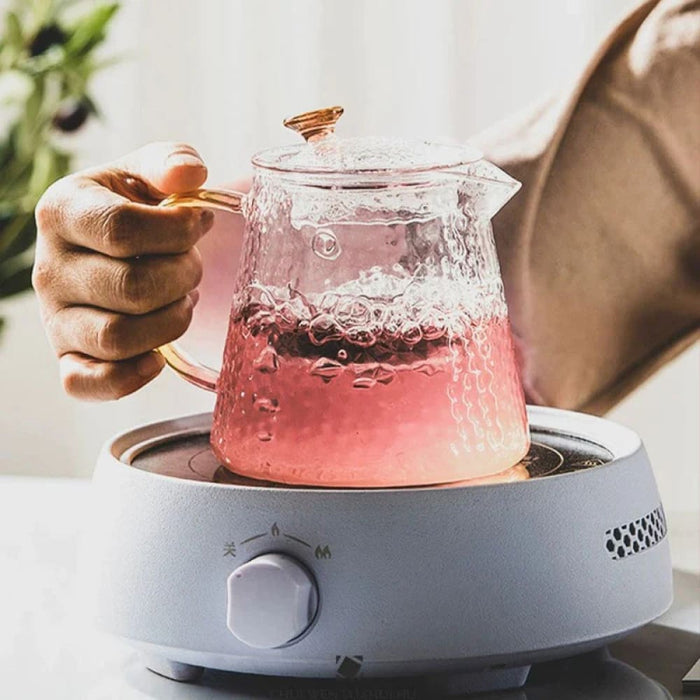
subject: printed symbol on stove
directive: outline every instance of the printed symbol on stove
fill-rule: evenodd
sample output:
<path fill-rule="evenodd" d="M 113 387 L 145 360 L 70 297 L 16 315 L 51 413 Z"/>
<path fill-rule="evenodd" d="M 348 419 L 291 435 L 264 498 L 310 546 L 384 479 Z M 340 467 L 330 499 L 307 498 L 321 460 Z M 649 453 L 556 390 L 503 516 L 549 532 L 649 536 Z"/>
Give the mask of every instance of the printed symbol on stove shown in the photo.
<path fill-rule="evenodd" d="M 357 678 L 360 672 L 363 661 L 363 655 L 349 656 L 342 656 L 338 655 L 335 657 L 336 661 L 336 677 L 347 679 Z"/>
<path fill-rule="evenodd" d="M 245 539 L 240 542 L 241 547 L 253 541 L 267 536 L 278 537 L 281 535 L 288 539 L 300 544 L 311 549 L 311 545 L 306 541 L 295 535 L 283 532 L 275 521 L 268 531 L 256 534 Z"/>
<path fill-rule="evenodd" d="M 315 554 L 316 559 L 331 559 L 332 555 L 330 550 L 329 545 L 324 545 L 322 548 L 319 544 L 315 550 L 314 554 Z"/>
<path fill-rule="evenodd" d="M 223 556 L 229 556 L 236 557 L 236 546 L 235 542 L 231 542 L 224 544 L 224 552 Z"/>
<path fill-rule="evenodd" d="M 286 538 L 296 542 L 305 546 L 311 548 L 311 545 L 305 541 L 300 538 L 290 534 L 285 533 L 284 536 Z"/>

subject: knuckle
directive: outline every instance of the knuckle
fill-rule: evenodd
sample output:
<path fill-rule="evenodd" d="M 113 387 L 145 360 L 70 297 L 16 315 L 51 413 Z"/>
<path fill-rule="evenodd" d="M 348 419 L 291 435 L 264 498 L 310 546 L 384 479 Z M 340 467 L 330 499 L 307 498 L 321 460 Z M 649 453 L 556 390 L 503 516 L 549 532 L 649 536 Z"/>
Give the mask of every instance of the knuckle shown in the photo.
<path fill-rule="evenodd" d="M 96 342 L 97 348 L 101 355 L 108 359 L 121 359 L 125 357 L 127 352 L 128 336 L 125 332 L 123 318 L 116 315 L 111 315 L 100 324 L 97 331 Z"/>
<path fill-rule="evenodd" d="M 102 239 L 106 250 L 112 255 L 119 257 L 131 257 L 139 252 L 136 246 L 138 231 L 138 224 L 136 215 L 132 206 L 125 203 L 108 208 L 102 215 L 101 228 Z"/>
<path fill-rule="evenodd" d="M 201 282 L 203 278 L 203 262 L 201 254 L 197 248 L 193 247 L 188 254 L 192 272 L 193 280 L 192 288 L 197 287 Z"/>
<path fill-rule="evenodd" d="M 168 342 L 175 340 L 184 334 L 188 328 L 192 320 L 194 307 L 193 303 L 189 297 L 185 297 L 185 299 L 175 307 L 171 321 L 168 325 Z"/>
<path fill-rule="evenodd" d="M 65 322 L 63 318 L 63 308 L 54 312 L 50 311 L 42 306 L 40 313 L 46 334 L 50 344 L 60 359 L 61 350 L 66 343 L 66 338 L 70 336 L 70 329 Z"/>
<path fill-rule="evenodd" d="M 195 247 L 184 253 L 179 255 L 174 261 L 173 278 L 178 281 L 178 289 L 181 293 L 177 296 L 182 296 L 191 291 L 201 283 L 203 276 L 203 268 L 201 256 L 199 252 Z"/>
<path fill-rule="evenodd" d="M 61 382 L 64 392 L 68 395 L 74 398 L 82 398 L 84 394 L 84 382 L 79 372 L 72 370 L 68 370 L 61 373 Z"/>
<path fill-rule="evenodd" d="M 76 374 L 70 372 L 63 375 L 61 379 L 62 386 L 65 393 L 70 396 L 76 398 L 78 397 L 77 387 L 77 383 Z"/>
<path fill-rule="evenodd" d="M 200 216 L 195 209 L 184 207 L 178 209 L 171 209 L 167 215 L 172 217 L 169 227 L 169 252 L 182 255 L 191 252 L 195 244 L 199 239 L 202 233 Z"/>
<path fill-rule="evenodd" d="M 135 390 L 133 376 L 124 372 L 124 368 L 117 363 L 105 363 L 102 381 L 107 399 L 116 400 L 121 398 L 131 393 Z"/>
<path fill-rule="evenodd" d="M 49 194 L 50 188 L 41 197 L 36 206 L 34 211 L 38 234 L 41 235 L 53 227 L 55 216 L 54 205 L 51 200 Z"/>
<path fill-rule="evenodd" d="M 49 259 L 38 257 L 32 269 L 31 281 L 34 289 L 40 296 L 46 295 L 54 286 L 56 279 L 56 271 L 54 266 Z"/>
<path fill-rule="evenodd" d="M 125 305 L 131 311 L 138 314 L 148 312 L 157 306 L 156 301 L 160 287 L 152 270 L 149 266 L 133 262 L 125 264 L 120 267 L 116 283 L 116 295 Z"/>
<path fill-rule="evenodd" d="M 61 192 L 70 178 L 70 175 L 57 181 L 48 187 L 39 200 L 35 208 L 34 213 L 38 234 L 43 236 L 46 232 L 56 230 L 58 223 L 60 214 L 62 197 Z"/>

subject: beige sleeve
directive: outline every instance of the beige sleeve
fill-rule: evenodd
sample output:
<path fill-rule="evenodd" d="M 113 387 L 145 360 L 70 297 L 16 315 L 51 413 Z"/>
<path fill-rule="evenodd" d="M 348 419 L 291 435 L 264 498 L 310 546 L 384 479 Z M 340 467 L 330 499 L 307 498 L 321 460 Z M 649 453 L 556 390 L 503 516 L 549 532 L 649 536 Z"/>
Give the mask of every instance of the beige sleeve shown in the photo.
<path fill-rule="evenodd" d="M 602 414 L 700 336 L 700 1 L 663 0 L 645 3 L 620 24 L 599 49 L 573 91 L 562 100 L 528 116 L 498 126 L 476 139 L 488 157 L 524 183 L 523 189 L 494 220 L 495 235 L 528 399 L 533 402 Z"/>

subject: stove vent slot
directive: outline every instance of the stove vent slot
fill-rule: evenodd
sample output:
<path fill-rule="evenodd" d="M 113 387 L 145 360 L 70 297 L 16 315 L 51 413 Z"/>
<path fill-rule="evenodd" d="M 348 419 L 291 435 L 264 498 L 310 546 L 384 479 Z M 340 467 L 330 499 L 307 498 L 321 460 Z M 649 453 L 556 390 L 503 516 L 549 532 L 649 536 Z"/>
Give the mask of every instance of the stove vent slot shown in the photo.
<path fill-rule="evenodd" d="M 617 560 L 640 553 L 654 546 L 664 539 L 667 533 L 667 525 L 663 508 L 660 504 L 656 509 L 636 520 L 620 525 L 605 532 L 605 548 L 611 558 Z"/>

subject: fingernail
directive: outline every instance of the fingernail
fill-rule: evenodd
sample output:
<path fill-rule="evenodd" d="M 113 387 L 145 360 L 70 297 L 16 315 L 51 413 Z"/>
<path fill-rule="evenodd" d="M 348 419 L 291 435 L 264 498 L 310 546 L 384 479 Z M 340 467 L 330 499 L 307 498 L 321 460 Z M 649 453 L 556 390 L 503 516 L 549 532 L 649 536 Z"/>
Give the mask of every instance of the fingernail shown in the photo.
<path fill-rule="evenodd" d="M 153 376 L 164 366 L 164 358 L 155 352 L 151 352 L 138 360 L 136 367 L 137 372 L 141 377 L 146 378 Z"/>
<path fill-rule="evenodd" d="M 166 159 L 167 166 L 183 166 L 204 168 L 205 166 L 201 159 L 189 153 L 175 152 L 168 155 Z"/>
<path fill-rule="evenodd" d="M 193 289 L 188 295 L 191 301 L 193 307 L 196 306 L 200 298 L 200 293 L 198 289 Z"/>

